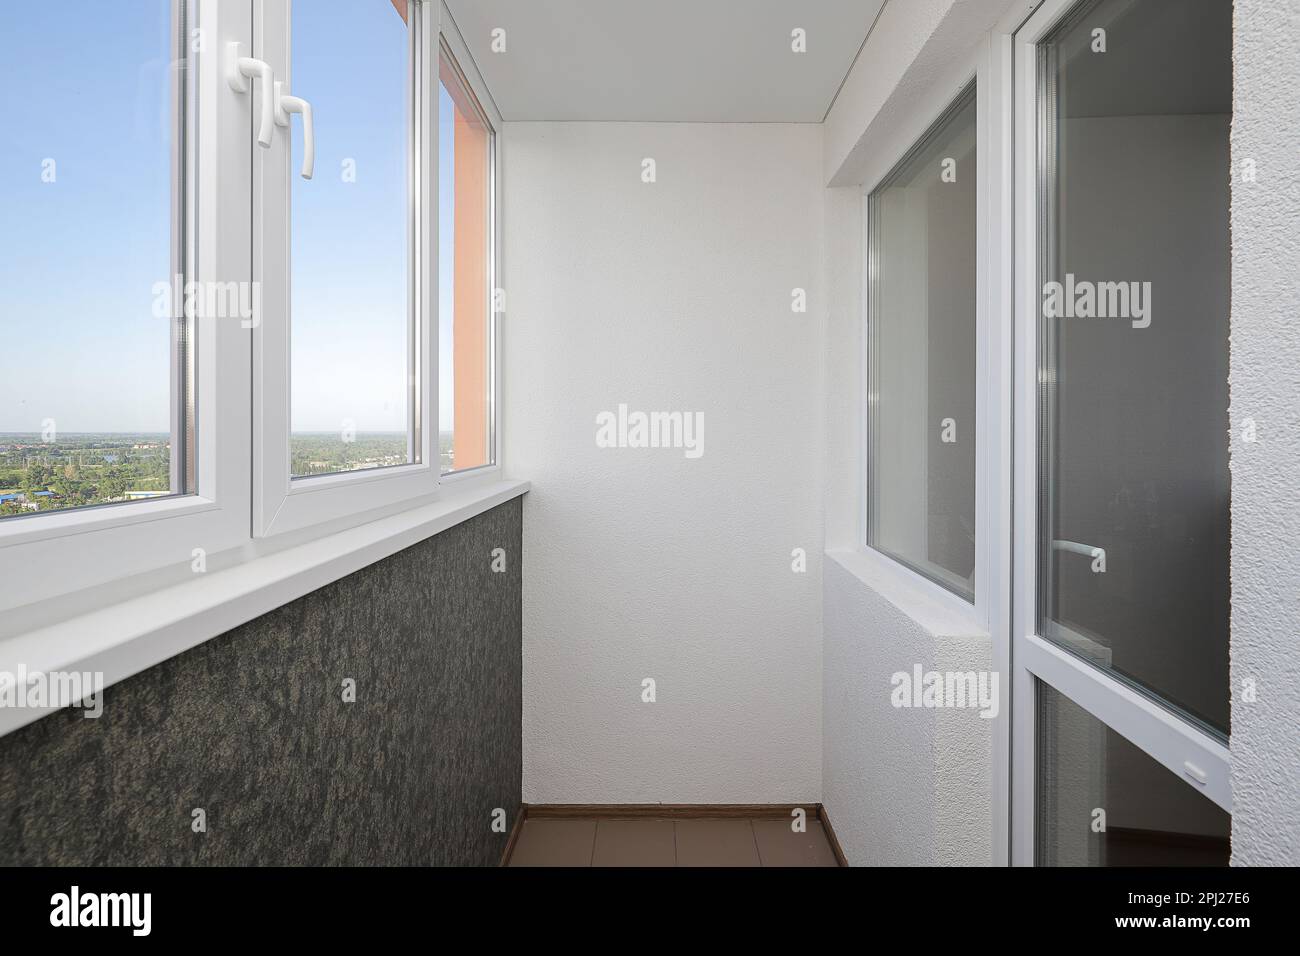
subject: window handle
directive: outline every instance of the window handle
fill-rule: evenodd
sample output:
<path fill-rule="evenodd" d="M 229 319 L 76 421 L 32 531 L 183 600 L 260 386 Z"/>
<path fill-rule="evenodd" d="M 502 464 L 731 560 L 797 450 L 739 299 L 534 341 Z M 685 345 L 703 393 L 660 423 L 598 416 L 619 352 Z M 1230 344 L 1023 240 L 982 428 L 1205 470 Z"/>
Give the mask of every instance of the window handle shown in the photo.
<path fill-rule="evenodd" d="M 259 129 L 257 139 L 259 145 L 265 148 L 270 147 L 273 131 L 273 111 L 274 107 L 273 70 L 264 60 L 242 56 L 242 43 L 232 40 L 226 46 L 226 80 L 231 89 L 238 93 L 248 92 L 250 78 L 259 78 L 261 82 L 261 95 Z"/>
<path fill-rule="evenodd" d="M 1094 558 L 1101 558 L 1104 562 L 1106 551 L 1102 548 L 1067 540 L 1052 540 L 1052 546 L 1054 550 L 1074 553 Z"/>
<path fill-rule="evenodd" d="M 303 179 L 310 180 L 313 176 L 315 151 L 312 105 L 305 99 L 282 92 L 282 82 L 275 80 L 275 121 L 278 126 L 289 127 L 291 113 L 298 113 L 302 114 L 304 151 L 301 173 Z"/>

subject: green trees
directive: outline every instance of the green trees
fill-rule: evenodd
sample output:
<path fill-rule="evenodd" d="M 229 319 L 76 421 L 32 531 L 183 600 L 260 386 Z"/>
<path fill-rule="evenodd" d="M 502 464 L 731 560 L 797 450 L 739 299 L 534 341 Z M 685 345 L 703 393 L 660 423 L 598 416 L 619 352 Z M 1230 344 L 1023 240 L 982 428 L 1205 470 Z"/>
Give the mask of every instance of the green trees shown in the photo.
<path fill-rule="evenodd" d="M 129 491 L 168 491 L 170 487 L 170 449 L 167 435 L 117 434 L 61 434 L 56 441 L 44 442 L 37 435 L 0 435 L 0 491 L 22 494 L 25 500 L 0 503 L 0 518 L 29 513 L 35 508 L 42 511 L 124 500 Z"/>

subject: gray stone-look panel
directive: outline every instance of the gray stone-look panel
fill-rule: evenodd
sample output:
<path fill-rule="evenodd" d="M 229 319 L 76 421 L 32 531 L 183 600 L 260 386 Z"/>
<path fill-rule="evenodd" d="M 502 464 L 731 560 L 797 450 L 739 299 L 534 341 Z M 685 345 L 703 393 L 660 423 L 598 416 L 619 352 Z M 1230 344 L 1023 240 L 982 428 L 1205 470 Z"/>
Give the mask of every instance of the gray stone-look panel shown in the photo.
<path fill-rule="evenodd" d="M 62 710 L 0 739 L 0 864 L 74 865 L 496 865 L 507 836 L 491 832 L 492 811 L 500 806 L 512 826 L 521 798 L 521 499 L 517 498 L 107 689 L 101 719 Z M 193 809 L 206 810 L 207 833 L 191 831 Z M 491 571 L 491 551 L 506 550 L 506 572 Z M 356 680 L 356 703 L 343 702 L 343 679 Z"/>

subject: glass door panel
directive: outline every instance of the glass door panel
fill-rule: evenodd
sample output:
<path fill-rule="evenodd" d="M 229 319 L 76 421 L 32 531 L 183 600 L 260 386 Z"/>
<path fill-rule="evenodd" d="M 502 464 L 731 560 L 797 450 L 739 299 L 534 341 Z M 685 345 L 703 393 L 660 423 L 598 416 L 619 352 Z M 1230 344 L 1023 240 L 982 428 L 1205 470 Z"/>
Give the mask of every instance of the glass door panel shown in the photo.
<path fill-rule="evenodd" d="M 1227 359 L 1229 283 L 1228 178 L 1231 101 L 1231 4 L 1226 0 L 1103 0 L 1081 6 L 1040 47 L 1043 149 L 1047 159 L 1039 255 L 1042 270 L 1040 548 L 1041 633 L 1132 681 L 1225 736 L 1228 728 L 1229 505 Z"/>
<path fill-rule="evenodd" d="M 1228 466 L 1229 148 L 1232 103 L 1231 0 L 1049 0 L 1020 28 L 1015 45 L 1017 165 L 1019 395 L 1018 472 L 1037 494 L 1018 506 L 1015 646 L 1017 706 L 1013 738 L 1013 857 L 1024 864 L 1227 863 L 1231 800 L 1226 742 L 1229 729 L 1230 487 Z"/>

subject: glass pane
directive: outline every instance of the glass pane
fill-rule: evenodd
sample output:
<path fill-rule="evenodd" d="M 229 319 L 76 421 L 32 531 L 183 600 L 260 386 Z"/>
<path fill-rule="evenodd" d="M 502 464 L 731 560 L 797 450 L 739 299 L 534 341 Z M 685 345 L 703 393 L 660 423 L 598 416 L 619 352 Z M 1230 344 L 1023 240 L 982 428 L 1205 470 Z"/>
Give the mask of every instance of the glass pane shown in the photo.
<path fill-rule="evenodd" d="M 872 465 L 868 543 L 972 600 L 975 557 L 976 110 L 973 86 L 871 196 L 870 420 Z"/>
<path fill-rule="evenodd" d="M 457 68 L 454 60 L 444 46 L 440 60 L 439 205 L 439 441 L 442 473 L 472 468 L 493 462 L 491 327 L 492 246 L 491 159 L 493 133 Z"/>
<path fill-rule="evenodd" d="M 1051 686 L 1037 681 L 1038 773 L 1037 861 L 1041 865 L 1136 866 L 1229 865 L 1230 815 L 1188 784 Z"/>
<path fill-rule="evenodd" d="M 1231 93 L 1231 0 L 1106 0 L 1084 4 L 1041 48 L 1043 189 L 1040 429 L 1041 442 L 1039 599 L 1042 634 L 1145 688 L 1221 733 L 1228 730 L 1229 516 L 1228 430 L 1229 144 Z"/>
<path fill-rule="evenodd" d="M 405 3 L 398 8 L 389 0 L 312 0 L 292 7 L 292 88 L 311 100 L 318 135 L 315 175 L 309 182 L 298 175 L 302 144 L 300 123 L 293 121 L 291 280 L 292 300 L 292 369 L 291 470 L 295 477 L 406 464 L 418 460 L 419 445 L 415 431 L 415 381 L 410 260 L 412 203 L 409 187 L 409 140 L 412 79 Z"/>
<path fill-rule="evenodd" d="M 185 30 L 183 5 L 166 0 L 105 4 L 96 0 L 7 5 L 0 77 L 0 314 L 5 344 L 0 347 L 0 520 L 81 506 L 141 500 L 190 489 L 182 357 L 185 337 L 185 114 L 187 67 L 177 56 Z"/>

